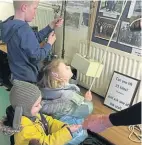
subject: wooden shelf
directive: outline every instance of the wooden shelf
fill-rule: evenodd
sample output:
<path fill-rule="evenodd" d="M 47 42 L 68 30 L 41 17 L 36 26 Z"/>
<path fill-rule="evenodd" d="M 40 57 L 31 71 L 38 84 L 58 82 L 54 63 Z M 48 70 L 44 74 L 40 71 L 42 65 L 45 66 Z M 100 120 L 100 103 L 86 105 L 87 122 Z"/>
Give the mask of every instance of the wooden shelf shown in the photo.
<path fill-rule="evenodd" d="M 7 53 L 7 48 L 6 44 L 0 44 L 0 50 L 5 53 Z"/>

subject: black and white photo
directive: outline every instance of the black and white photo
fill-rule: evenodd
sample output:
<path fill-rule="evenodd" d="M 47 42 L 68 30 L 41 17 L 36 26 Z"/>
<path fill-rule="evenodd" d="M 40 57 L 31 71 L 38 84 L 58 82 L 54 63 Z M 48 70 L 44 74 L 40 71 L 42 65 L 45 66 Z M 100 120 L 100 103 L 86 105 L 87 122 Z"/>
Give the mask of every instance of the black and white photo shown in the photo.
<path fill-rule="evenodd" d="M 68 26 L 69 26 L 73 28 L 77 28 L 77 30 L 80 26 L 80 19 L 81 13 L 78 12 L 66 11 L 66 16 L 65 20 L 66 18 L 65 25 Z"/>
<path fill-rule="evenodd" d="M 95 32 L 95 36 L 93 37 L 98 37 L 104 39 L 109 40 L 111 36 L 117 22 L 116 20 L 106 18 L 100 17 L 98 17 L 96 24 Z M 118 32 L 118 26 L 113 36 L 113 39 L 111 40 L 115 41 L 117 40 Z"/>
<path fill-rule="evenodd" d="M 130 30 L 130 23 L 128 22 L 122 22 L 119 34 L 119 43 L 124 44 L 130 46 L 142 47 L 141 46 L 141 35 L 142 37 L 141 32 L 137 31 L 134 32 Z"/>
<path fill-rule="evenodd" d="M 117 18 L 118 15 L 120 15 L 124 2 L 125 1 L 115 0 L 101 0 L 101 2 L 99 12 L 102 12 L 103 14 L 103 16 L 115 18 Z"/>

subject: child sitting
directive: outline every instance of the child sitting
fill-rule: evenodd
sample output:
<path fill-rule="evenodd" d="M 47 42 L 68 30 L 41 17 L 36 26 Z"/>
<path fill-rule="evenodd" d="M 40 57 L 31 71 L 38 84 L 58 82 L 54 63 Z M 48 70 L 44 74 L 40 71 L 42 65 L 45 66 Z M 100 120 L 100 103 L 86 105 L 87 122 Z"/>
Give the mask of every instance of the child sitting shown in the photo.
<path fill-rule="evenodd" d="M 39 83 L 40 88 L 41 86 L 42 97 L 43 95 L 42 107 L 41 111 L 45 114 L 51 115 L 58 119 L 59 119 L 62 117 L 67 115 L 72 116 L 79 118 L 84 118 L 91 114 L 93 110 L 93 103 L 91 102 L 92 98 L 91 92 L 87 92 L 85 95 L 85 99 L 84 97 L 80 95 L 80 90 L 77 86 L 73 84 L 69 84 L 69 80 L 70 80 L 73 74 L 72 74 L 70 66 L 68 66 L 60 59 L 56 59 L 54 60 L 44 68 L 42 74 L 43 76 L 40 82 Z"/>
<path fill-rule="evenodd" d="M 40 88 L 41 86 L 42 97 L 43 95 L 42 107 L 41 112 L 45 114 L 51 115 L 57 119 L 58 119 L 71 125 L 74 124 L 82 124 L 84 120 L 85 117 L 92 113 L 93 109 L 93 105 L 91 101 L 92 100 L 92 96 L 90 92 L 86 92 L 85 99 L 84 97 L 80 95 L 80 90 L 76 85 L 70 84 L 69 85 L 69 81 L 73 75 L 69 66 L 65 65 L 64 61 L 59 59 L 55 59 L 44 68 L 42 73 L 43 77 L 39 83 Z M 76 141 L 71 141 L 70 144 L 75 145 L 80 143 L 85 140 L 86 137 L 88 136 L 87 131 L 80 128 L 77 133 L 79 134 L 76 138 L 75 136 Z"/>
<path fill-rule="evenodd" d="M 41 93 L 37 86 L 34 85 L 27 82 L 20 81 L 16 80 L 13 81 L 13 86 L 10 93 L 10 102 L 12 106 L 7 108 L 10 110 L 6 112 L 10 112 L 12 113 L 7 113 L 7 120 L 4 121 L 5 126 L 6 125 L 10 124 L 10 126 L 17 130 L 19 129 L 21 131 L 15 133 L 14 136 L 15 145 L 28 145 L 30 141 L 30 140 L 34 139 L 39 140 L 40 143 L 44 145 L 48 144 L 49 145 L 63 145 L 69 142 L 72 138 L 72 133 L 78 130 L 81 126 L 82 125 L 76 125 L 68 126 L 68 125 L 49 116 L 44 116 L 44 115 L 40 113 L 41 114 L 37 113 L 40 111 L 41 107 Z"/>

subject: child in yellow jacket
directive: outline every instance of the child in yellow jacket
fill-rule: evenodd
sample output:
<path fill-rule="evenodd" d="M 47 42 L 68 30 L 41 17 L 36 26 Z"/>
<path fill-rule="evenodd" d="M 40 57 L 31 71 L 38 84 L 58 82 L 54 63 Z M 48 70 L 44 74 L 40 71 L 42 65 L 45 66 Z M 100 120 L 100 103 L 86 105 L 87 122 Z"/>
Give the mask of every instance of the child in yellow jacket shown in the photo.
<path fill-rule="evenodd" d="M 72 133 L 78 130 L 81 126 L 82 125 L 76 125 L 68 126 L 68 125 L 49 116 L 44 115 L 40 113 L 37 113 L 40 111 L 41 107 L 41 93 L 37 86 L 34 85 L 27 82 L 20 81 L 16 80 L 14 80 L 12 90 L 11 88 L 10 96 L 10 100 L 11 106 L 7 108 L 7 120 L 5 120 L 4 124 L 7 125 L 9 121 L 9 124 L 16 130 L 20 129 L 19 130 L 19 132 L 15 133 L 14 136 L 15 145 L 28 145 L 31 139 L 35 139 L 40 141 L 39 142 L 43 145 L 63 145 L 68 143 L 72 138 Z M 12 119 L 8 116 L 12 116 L 12 112 L 14 115 L 13 119 Z M 10 120 L 14 120 L 12 121 L 10 123 Z M 11 112 L 10 115 L 8 112 Z"/>

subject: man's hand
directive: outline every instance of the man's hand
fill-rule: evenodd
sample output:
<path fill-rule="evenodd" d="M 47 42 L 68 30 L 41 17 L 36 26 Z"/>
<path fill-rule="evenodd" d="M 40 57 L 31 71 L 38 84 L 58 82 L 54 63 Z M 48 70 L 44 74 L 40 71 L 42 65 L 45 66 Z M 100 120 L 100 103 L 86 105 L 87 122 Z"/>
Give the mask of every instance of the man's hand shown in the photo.
<path fill-rule="evenodd" d="M 47 43 L 48 43 L 52 45 L 53 45 L 56 39 L 56 35 L 54 31 L 52 31 L 49 35 Z"/>
<path fill-rule="evenodd" d="M 87 91 L 85 95 L 85 99 L 88 101 L 92 101 L 92 95 L 90 91 Z"/>
<path fill-rule="evenodd" d="M 51 24 L 49 24 L 52 29 L 54 29 L 62 26 L 63 24 L 63 19 L 59 17 L 59 18 L 56 19 L 51 22 Z"/>
<path fill-rule="evenodd" d="M 105 115 L 95 114 L 97 115 L 91 114 L 93 115 L 89 115 L 85 120 L 83 124 L 83 128 L 86 129 L 88 129 L 93 132 L 98 133 L 103 131 L 108 128 L 113 126 L 110 121 L 109 119 L 109 115 Z"/>

